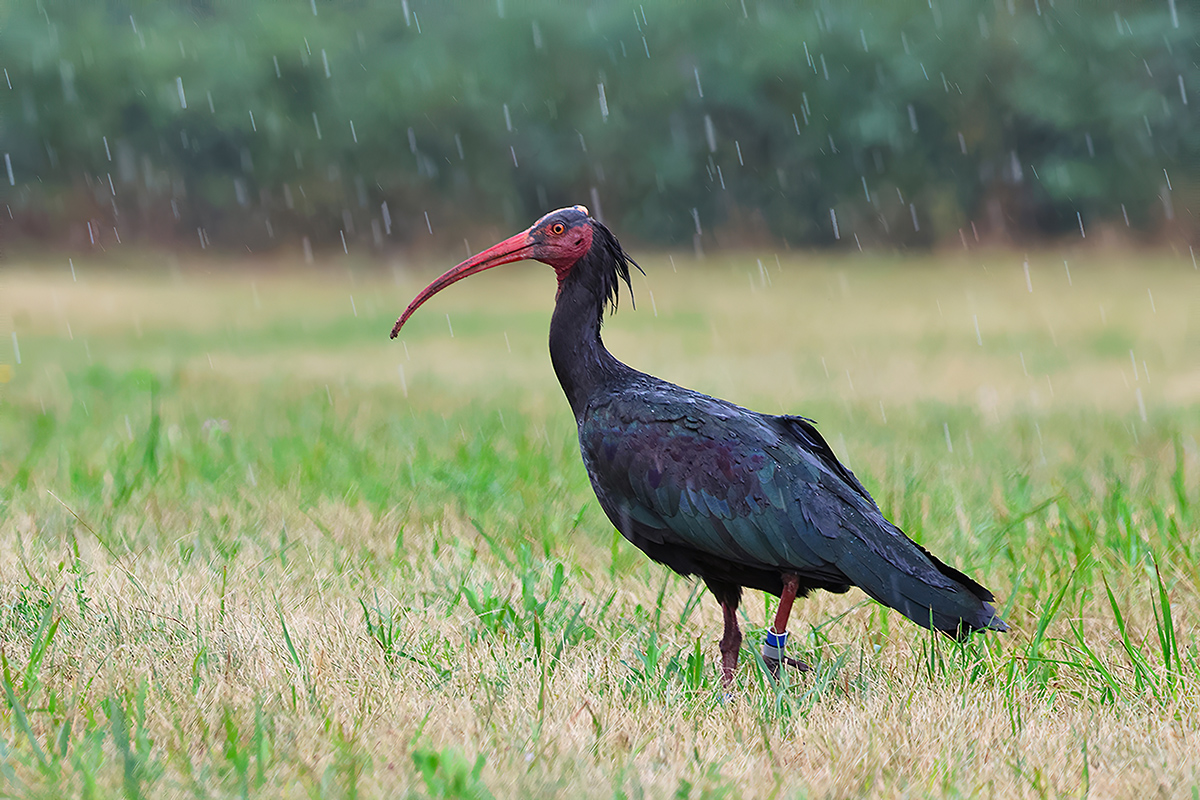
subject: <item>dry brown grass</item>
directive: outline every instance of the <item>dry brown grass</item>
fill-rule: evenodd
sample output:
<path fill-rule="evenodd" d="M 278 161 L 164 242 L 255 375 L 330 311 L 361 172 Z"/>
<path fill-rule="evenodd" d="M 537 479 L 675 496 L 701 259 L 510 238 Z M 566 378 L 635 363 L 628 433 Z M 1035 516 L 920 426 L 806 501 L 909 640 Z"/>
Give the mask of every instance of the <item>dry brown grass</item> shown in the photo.
<path fill-rule="evenodd" d="M 1 289 L 23 353 L 0 404 L 0 622 L 7 700 L 0 702 L 4 792 L 19 795 L 165 796 L 900 797 L 1195 797 L 1200 790 L 1200 715 L 1197 419 L 1200 274 L 1168 259 L 1137 266 L 1080 256 L 1068 284 L 1060 255 L 1034 255 L 1028 292 L 1020 255 L 996 254 L 980 259 L 897 265 L 876 259 L 784 260 L 739 256 L 696 264 L 648 258 L 635 315 L 625 308 L 608 325 L 609 347 L 639 368 L 763 409 L 819 413 L 834 448 L 847 453 L 886 509 L 954 563 L 968 567 L 1008 603 L 1013 632 L 958 650 L 857 595 L 817 595 L 800 605 L 793 646 L 818 669 L 773 688 L 752 661 L 765 606 L 747 598 L 748 648 L 733 696 L 721 692 L 713 660 L 720 623 L 712 602 L 622 544 L 616 554 L 576 458 L 569 419 L 545 355 L 545 324 L 553 289 L 543 268 L 512 268 L 456 286 L 415 317 L 402 345 L 385 339 L 393 316 L 422 283 L 416 276 L 371 273 L 144 276 L 8 274 Z M 1159 566 L 1181 660 L 1167 664 L 1161 651 L 1164 611 L 1154 564 Z M 152 468 L 145 459 L 156 417 L 162 426 Z M 1125 646 L 1105 584 L 1128 626 Z"/>

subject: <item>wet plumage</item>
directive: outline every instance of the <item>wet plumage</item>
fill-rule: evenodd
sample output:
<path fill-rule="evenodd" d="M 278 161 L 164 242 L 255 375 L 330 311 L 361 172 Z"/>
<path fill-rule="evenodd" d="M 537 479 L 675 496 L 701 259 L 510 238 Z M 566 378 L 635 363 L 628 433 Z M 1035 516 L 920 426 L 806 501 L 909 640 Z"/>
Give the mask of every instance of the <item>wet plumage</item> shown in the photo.
<path fill-rule="evenodd" d="M 418 306 L 452 282 L 500 264 L 532 257 L 555 267 L 559 289 L 550 327 L 550 358 L 577 421 L 581 455 L 600 505 L 619 532 L 649 556 L 682 574 L 701 577 L 724 609 L 725 631 L 721 646 L 725 681 L 731 681 L 741 637 L 735 614 L 744 587 L 783 596 L 776 624 L 783 634 L 792 599 L 818 589 L 844 593 L 853 585 L 917 623 L 958 637 L 980 629 L 1006 630 L 991 604 L 992 594 L 969 577 L 939 561 L 887 520 L 862 484 L 837 458 L 811 421 L 801 417 L 766 415 L 675 385 L 633 369 L 611 356 L 599 334 L 606 305 L 616 306 L 620 283 L 629 284 L 630 260 L 612 233 L 579 205 L 547 214 L 529 229 L 452 268 L 416 297 L 393 329 L 393 337 Z"/>

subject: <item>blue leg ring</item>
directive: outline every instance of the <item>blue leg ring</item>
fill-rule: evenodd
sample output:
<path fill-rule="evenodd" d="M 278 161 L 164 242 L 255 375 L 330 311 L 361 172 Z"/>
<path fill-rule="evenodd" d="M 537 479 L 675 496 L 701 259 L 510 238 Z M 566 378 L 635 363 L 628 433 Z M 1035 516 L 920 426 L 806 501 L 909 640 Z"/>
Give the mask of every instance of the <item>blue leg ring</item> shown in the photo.
<path fill-rule="evenodd" d="M 788 635 L 787 631 L 781 632 L 776 632 L 772 626 L 768 629 L 762 650 L 762 655 L 764 660 L 779 662 L 783 660 L 786 642 Z"/>

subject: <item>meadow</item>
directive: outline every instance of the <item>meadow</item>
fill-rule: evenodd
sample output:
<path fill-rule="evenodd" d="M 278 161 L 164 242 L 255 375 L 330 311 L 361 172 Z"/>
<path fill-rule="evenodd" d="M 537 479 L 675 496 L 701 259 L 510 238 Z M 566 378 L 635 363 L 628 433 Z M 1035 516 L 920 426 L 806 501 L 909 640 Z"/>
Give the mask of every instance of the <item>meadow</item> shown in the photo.
<path fill-rule="evenodd" d="M 1200 273 L 1187 253 L 1042 252 L 903 255 L 652 254 L 604 334 L 610 350 L 634 367 L 759 410 L 809 415 L 890 516 L 915 539 L 994 590 L 1011 631 L 958 644 L 927 632 L 854 591 L 799 602 L 788 648 L 814 667 L 772 683 L 757 656 L 769 602 L 752 592 L 741 608 L 747 638 L 734 692 L 721 690 L 718 667 L 719 609 L 699 585 L 666 572 L 619 537 L 597 506 L 578 456 L 574 427 L 545 352 L 554 278 L 541 264 L 508 266 L 454 286 L 423 307 L 394 343 L 386 334 L 413 294 L 457 258 L 377 264 L 335 259 L 301 272 L 287 261 L 203 261 L 143 255 L 129 263 L 8 258 L 0 279 L 0 491 L 0 795 L 23 797 L 803 798 L 846 797 L 1200 797 Z"/>

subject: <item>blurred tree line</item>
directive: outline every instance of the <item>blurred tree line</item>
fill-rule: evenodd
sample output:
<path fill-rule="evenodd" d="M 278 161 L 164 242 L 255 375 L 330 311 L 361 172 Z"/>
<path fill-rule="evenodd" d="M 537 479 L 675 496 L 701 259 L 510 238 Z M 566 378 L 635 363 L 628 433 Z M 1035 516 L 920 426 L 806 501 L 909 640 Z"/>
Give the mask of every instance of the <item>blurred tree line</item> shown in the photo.
<path fill-rule="evenodd" d="M 30 236 L 55 245 L 90 247 L 138 238 L 199 247 L 373 247 L 454 242 L 483 227 L 514 228 L 559 205 L 582 201 L 628 235 L 664 245 L 773 239 L 793 244 L 926 245 L 941 241 L 1075 235 L 1112 225 L 1150 235 L 1196 229 L 1191 200 L 1200 198 L 1199 19 L 1190 0 L 856 0 L 691 2 L 511 0 L 477 3 L 404 0 L 6 0 L 0 3 L 0 201 L 0 237 Z"/>

